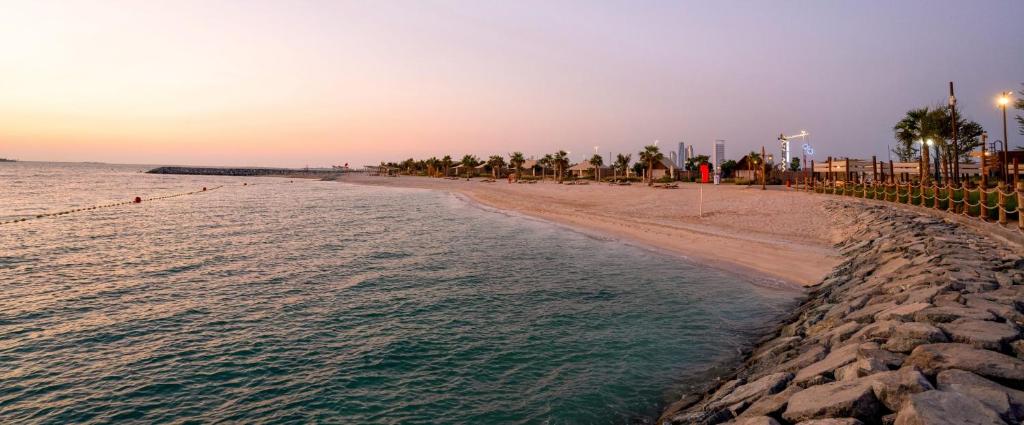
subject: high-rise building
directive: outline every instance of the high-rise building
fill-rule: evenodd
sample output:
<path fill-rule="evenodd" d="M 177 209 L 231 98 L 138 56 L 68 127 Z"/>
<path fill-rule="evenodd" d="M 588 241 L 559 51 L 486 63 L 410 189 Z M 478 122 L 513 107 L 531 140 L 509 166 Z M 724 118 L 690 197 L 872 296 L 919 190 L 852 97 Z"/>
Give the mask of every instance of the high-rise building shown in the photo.
<path fill-rule="evenodd" d="M 678 164 L 679 162 L 678 157 L 679 159 L 677 152 L 673 151 L 669 151 L 669 158 L 670 162 L 674 164 Z"/>
<path fill-rule="evenodd" d="M 695 157 L 693 146 L 692 144 L 687 146 L 686 147 L 686 159 L 687 161 Z"/>
<path fill-rule="evenodd" d="M 720 170 L 720 166 L 725 160 L 725 140 L 715 140 L 713 154 L 713 158 L 712 162 L 716 170 Z"/>
<path fill-rule="evenodd" d="M 678 147 L 678 160 L 676 164 L 677 168 L 684 169 L 686 162 L 688 158 L 686 154 L 685 144 L 683 142 L 679 142 Z"/>

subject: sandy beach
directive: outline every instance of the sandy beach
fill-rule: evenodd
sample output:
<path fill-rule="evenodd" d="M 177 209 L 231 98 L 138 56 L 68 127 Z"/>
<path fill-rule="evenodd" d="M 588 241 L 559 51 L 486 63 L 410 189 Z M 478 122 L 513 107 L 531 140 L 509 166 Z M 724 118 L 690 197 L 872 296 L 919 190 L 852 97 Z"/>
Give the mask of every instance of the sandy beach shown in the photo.
<path fill-rule="evenodd" d="M 469 181 L 406 176 L 394 178 L 348 174 L 339 181 L 356 184 L 433 189 L 461 194 L 484 205 L 542 219 L 672 252 L 711 266 L 754 275 L 783 283 L 809 286 L 817 283 L 840 262 L 832 245 L 838 236 L 821 207 L 828 197 L 816 196 L 784 188 L 772 188 L 762 192 L 759 187 L 727 185 L 703 185 L 703 216 L 699 216 L 700 185 L 682 183 L 677 190 L 654 189 L 641 184 L 614 186 L 605 184 L 561 185 L 548 181 L 535 184 L 510 184 L 503 180 L 493 183 L 484 183 L 477 179 Z"/>

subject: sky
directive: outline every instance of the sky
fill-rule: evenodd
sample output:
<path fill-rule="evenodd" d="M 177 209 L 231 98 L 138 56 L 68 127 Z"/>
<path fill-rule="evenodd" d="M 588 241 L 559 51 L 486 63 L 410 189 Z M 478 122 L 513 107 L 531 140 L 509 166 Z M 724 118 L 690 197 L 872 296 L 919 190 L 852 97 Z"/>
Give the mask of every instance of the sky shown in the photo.
<path fill-rule="evenodd" d="M 0 156 L 25 160 L 82 161 L 157 164 L 300 166 L 359 165 L 433 156 L 472 154 L 483 157 L 521 150 L 528 158 L 563 149 L 576 161 L 594 153 L 633 153 L 656 140 L 665 152 L 681 142 L 694 145 L 697 154 L 710 154 L 715 139 L 726 139 L 726 156 L 735 159 L 761 146 L 777 151 L 777 135 L 808 131 L 816 156 L 886 157 L 894 124 L 911 108 L 946 103 L 949 81 L 954 81 L 962 112 L 985 127 L 992 139 L 1002 138 L 1001 113 L 994 104 L 997 93 L 1024 87 L 1024 1 L 597 1 L 593 0 L 441 1 L 426 0 L 332 1 L 24 1 L 0 0 Z M 1010 114 L 1010 146 L 1024 145 Z"/>

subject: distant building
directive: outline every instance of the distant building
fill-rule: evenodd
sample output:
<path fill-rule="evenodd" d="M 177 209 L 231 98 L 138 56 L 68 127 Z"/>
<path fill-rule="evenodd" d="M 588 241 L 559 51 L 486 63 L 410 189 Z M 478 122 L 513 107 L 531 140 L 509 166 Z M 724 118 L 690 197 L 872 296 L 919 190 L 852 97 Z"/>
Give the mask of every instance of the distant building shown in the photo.
<path fill-rule="evenodd" d="M 686 146 L 686 153 L 684 161 L 684 165 L 685 165 L 685 161 L 689 161 L 691 159 L 695 158 L 693 147 L 692 143 L 691 145 Z"/>
<path fill-rule="evenodd" d="M 713 160 L 712 162 L 716 170 L 719 170 L 721 165 L 725 160 L 725 140 L 716 140 L 714 146 L 713 155 Z"/>
<path fill-rule="evenodd" d="M 676 162 L 677 168 L 681 169 L 685 168 L 685 165 L 689 157 L 687 154 L 686 147 L 683 142 L 679 142 L 678 147 L 678 157 Z"/>
<path fill-rule="evenodd" d="M 669 160 L 673 163 L 677 165 L 677 167 L 679 167 L 680 161 L 679 156 L 676 151 L 669 151 Z"/>

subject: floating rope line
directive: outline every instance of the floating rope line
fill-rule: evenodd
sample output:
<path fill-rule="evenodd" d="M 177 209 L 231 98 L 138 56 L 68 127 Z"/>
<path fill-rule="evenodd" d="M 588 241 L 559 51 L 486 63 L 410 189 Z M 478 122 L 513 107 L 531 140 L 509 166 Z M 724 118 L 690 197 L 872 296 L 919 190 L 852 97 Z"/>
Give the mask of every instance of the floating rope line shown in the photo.
<path fill-rule="evenodd" d="M 38 214 L 31 217 L 24 217 L 12 220 L 0 222 L 0 225 L 11 224 L 36 219 L 59 216 L 79 212 L 95 210 L 120 206 L 131 204 L 171 198 L 183 196 L 203 193 L 218 189 L 223 187 L 223 185 L 215 187 L 192 191 L 168 195 L 145 198 L 136 197 L 132 200 L 121 202 L 117 202 L 89 207 L 85 207 L 49 213 Z"/>

